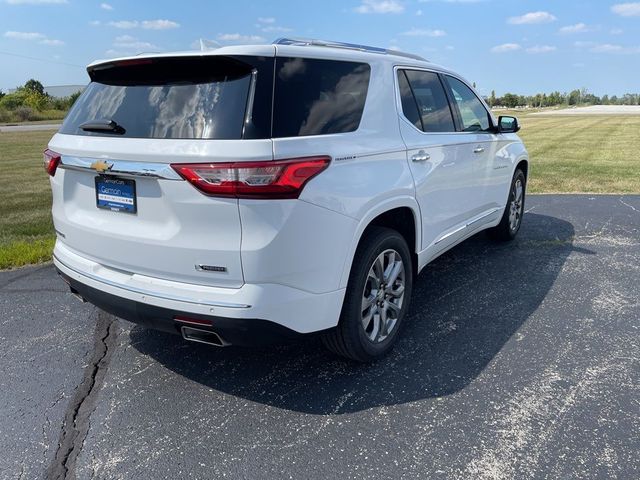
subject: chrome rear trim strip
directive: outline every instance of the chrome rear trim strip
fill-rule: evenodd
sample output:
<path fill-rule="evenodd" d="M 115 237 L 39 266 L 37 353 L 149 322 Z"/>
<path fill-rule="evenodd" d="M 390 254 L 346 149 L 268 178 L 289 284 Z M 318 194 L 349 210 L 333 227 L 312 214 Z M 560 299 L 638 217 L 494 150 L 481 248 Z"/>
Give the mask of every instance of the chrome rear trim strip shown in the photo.
<path fill-rule="evenodd" d="M 62 261 L 54 253 L 53 257 L 59 264 L 79 275 L 100 283 L 135 293 L 151 296 L 160 299 L 188 303 L 192 304 L 226 308 L 243 309 L 251 308 L 251 305 L 216 301 L 199 300 L 195 300 L 191 298 L 171 295 L 167 295 L 137 287 L 127 286 L 99 277 L 86 272 L 82 272 L 68 265 Z"/>
<path fill-rule="evenodd" d="M 64 155 L 63 154 L 59 167 L 72 170 L 76 170 L 107 175 L 114 175 L 126 177 L 145 177 L 158 178 L 170 180 L 182 180 L 182 177 L 173 170 L 169 164 L 105 159 L 86 158 Z M 99 170 L 96 168 L 97 163 L 104 167 Z"/>

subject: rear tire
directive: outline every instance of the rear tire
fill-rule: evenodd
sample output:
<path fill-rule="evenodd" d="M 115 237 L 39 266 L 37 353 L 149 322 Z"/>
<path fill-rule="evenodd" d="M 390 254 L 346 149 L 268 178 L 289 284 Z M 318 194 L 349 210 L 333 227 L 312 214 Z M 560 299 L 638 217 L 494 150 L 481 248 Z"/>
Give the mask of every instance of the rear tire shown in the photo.
<path fill-rule="evenodd" d="M 411 298 L 413 275 L 411 254 L 406 241 L 396 230 L 380 227 L 371 227 L 362 240 L 356 252 L 350 274 L 338 326 L 323 336 L 323 342 L 327 348 L 338 355 L 360 362 L 372 362 L 386 355 L 394 346 Z"/>
<path fill-rule="evenodd" d="M 514 239 L 519 231 L 524 213 L 525 198 L 526 192 L 526 178 L 522 170 L 517 169 L 512 180 L 507 204 L 500 222 L 496 227 L 487 230 L 488 235 L 493 239 L 499 241 L 510 241 Z"/>

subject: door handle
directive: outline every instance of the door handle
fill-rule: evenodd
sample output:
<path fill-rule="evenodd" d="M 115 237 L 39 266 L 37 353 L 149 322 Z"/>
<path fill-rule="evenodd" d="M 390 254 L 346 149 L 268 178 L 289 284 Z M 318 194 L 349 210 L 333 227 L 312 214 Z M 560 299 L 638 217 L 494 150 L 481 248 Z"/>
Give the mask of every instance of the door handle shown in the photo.
<path fill-rule="evenodd" d="M 427 153 L 423 151 L 421 151 L 412 156 L 411 159 L 414 162 L 421 162 L 428 161 L 430 158 L 430 154 Z"/>
<path fill-rule="evenodd" d="M 486 148 L 478 146 L 472 151 L 476 154 L 479 154 L 484 152 Z"/>

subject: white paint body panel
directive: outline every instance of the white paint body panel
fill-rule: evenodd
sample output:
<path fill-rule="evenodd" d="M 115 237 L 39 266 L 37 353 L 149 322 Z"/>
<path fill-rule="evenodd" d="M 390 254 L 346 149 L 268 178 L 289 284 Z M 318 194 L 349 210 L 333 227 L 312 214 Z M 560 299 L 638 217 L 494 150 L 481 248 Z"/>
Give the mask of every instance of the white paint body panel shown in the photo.
<path fill-rule="evenodd" d="M 71 277 L 90 286 L 121 297 L 179 311 L 236 318 L 256 318 L 269 320 L 305 334 L 337 325 L 351 265 L 361 236 L 372 220 L 390 210 L 403 207 L 411 209 L 416 225 L 415 251 L 419 268 L 472 234 L 497 224 L 507 203 L 509 185 L 517 164 L 529 156 L 516 134 L 426 134 L 416 129 L 402 117 L 396 86 L 395 68 L 401 66 L 453 73 L 432 64 L 394 56 L 331 48 L 281 46 L 229 47 L 210 52 L 186 53 L 179 55 L 261 54 L 364 61 L 371 65 L 371 78 L 362 121 L 357 132 L 320 136 L 237 141 L 130 139 L 55 134 L 48 147 L 64 156 L 149 163 L 218 162 L 280 159 L 327 154 L 333 159 L 329 167 L 307 184 L 298 200 L 241 200 L 207 197 L 183 180 L 136 178 L 139 212 L 137 216 L 96 209 L 92 174 L 60 168 L 52 179 L 54 224 L 59 234 L 54 253 L 56 266 Z M 227 267 L 226 273 L 196 271 L 197 263 Z M 418 163 L 410 161 L 414 153 L 429 152 L 429 161 Z M 479 144 L 485 149 L 482 155 L 472 153 Z"/>

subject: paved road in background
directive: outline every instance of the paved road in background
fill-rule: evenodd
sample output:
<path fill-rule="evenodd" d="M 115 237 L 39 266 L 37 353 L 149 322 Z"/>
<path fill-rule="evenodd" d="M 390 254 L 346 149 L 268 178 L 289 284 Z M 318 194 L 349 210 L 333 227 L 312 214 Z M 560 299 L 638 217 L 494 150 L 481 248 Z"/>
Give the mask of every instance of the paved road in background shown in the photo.
<path fill-rule="evenodd" d="M 58 124 L 36 124 L 14 125 L 0 125 L 0 132 L 18 132 L 39 131 L 54 130 L 58 130 L 61 124 L 57 123 Z"/>
<path fill-rule="evenodd" d="M 496 245 L 480 234 L 436 260 L 419 276 L 404 334 L 392 355 L 372 366 L 356 365 L 331 357 L 316 340 L 259 350 L 213 348 L 184 342 L 180 337 L 144 330 L 100 313 L 69 295 L 50 265 L 0 274 L 0 406 L 0 478 L 34 478 L 75 473 L 77 478 L 456 478 L 638 478 L 640 474 L 640 299 L 640 196 L 530 196 L 520 237 L 511 244 Z"/>
<path fill-rule="evenodd" d="M 545 110 L 531 114 L 531 115 L 542 116 L 555 115 L 553 116 L 572 115 L 640 115 L 640 105 L 595 105 L 591 106 L 583 107 L 564 108 L 552 110 L 551 109 Z"/>

